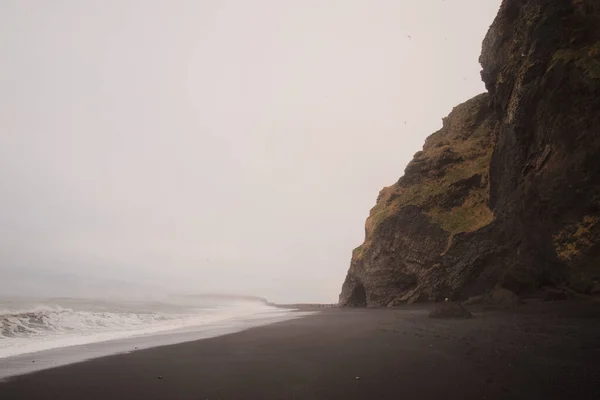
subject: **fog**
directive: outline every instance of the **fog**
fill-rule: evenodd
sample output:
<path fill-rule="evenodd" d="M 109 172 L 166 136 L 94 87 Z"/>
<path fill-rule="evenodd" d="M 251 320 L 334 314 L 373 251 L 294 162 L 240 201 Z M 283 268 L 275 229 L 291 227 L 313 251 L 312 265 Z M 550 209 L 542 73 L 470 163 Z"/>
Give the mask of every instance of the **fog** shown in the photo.
<path fill-rule="evenodd" d="M 279 302 L 336 302 L 353 251 L 364 239 L 364 221 L 381 188 L 394 183 L 427 136 L 441 127 L 441 120 L 455 105 L 483 91 L 478 60 L 482 40 L 497 11 L 500 0 L 376 1 L 357 0 L 223 1 L 169 0 L 2 0 L 0 8 L 0 294 L 47 296 L 113 295 L 117 293 L 224 293 L 258 295 Z"/>

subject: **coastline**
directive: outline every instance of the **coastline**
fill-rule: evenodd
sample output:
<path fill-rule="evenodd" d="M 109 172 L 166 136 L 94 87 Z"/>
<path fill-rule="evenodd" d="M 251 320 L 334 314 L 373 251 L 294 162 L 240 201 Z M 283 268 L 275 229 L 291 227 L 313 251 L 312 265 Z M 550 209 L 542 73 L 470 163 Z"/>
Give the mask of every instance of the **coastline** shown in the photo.
<path fill-rule="evenodd" d="M 0 359 L 0 382 L 5 381 L 18 376 L 83 362 L 99 358 L 122 354 L 126 354 L 137 351 L 207 339 L 243 331 L 249 329 L 298 318 L 313 314 L 315 310 L 288 310 L 288 313 L 275 316 L 251 314 L 232 319 L 226 319 L 215 323 L 193 326 L 147 334 L 136 334 L 126 337 L 46 349 L 39 351 L 24 353 Z"/>
<path fill-rule="evenodd" d="M 525 305 L 511 310 L 474 310 L 475 318 L 468 320 L 435 320 L 427 318 L 428 307 L 411 306 L 394 309 L 326 309 L 316 314 L 208 339 L 158 347 L 100 358 L 11 378 L 0 384 L 0 398 L 5 399 L 243 399 L 424 399 L 435 398 L 490 399 L 513 398 L 542 399 L 563 398 L 594 399 L 600 396 L 600 366 L 597 361 L 600 351 L 600 322 L 595 318 L 600 312 L 600 302 L 566 303 Z"/>

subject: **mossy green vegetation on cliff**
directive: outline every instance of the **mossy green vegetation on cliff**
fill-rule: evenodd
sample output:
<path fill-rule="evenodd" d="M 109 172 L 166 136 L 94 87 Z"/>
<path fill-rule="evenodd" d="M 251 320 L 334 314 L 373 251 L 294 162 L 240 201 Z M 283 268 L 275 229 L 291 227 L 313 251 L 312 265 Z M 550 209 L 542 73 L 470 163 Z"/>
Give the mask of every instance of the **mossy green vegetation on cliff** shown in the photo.
<path fill-rule="evenodd" d="M 552 62 L 549 68 L 555 67 L 557 63 L 572 63 L 584 73 L 589 78 L 596 80 L 600 80 L 600 41 L 592 45 L 586 46 L 579 49 L 561 49 L 554 53 Z"/>
<path fill-rule="evenodd" d="M 553 236 L 557 256 L 562 260 L 568 262 L 579 256 L 583 251 L 593 245 L 594 241 L 592 237 L 593 230 L 600 220 L 600 217 L 586 215 L 580 222 L 568 225 L 557 234 Z"/>
<path fill-rule="evenodd" d="M 493 136 L 494 122 L 492 117 L 481 112 L 487 108 L 489 100 L 485 93 L 456 107 L 444 121 L 444 127 L 427 139 L 422 151 L 418 152 L 406 169 L 405 174 L 396 184 L 385 188 L 380 192 L 376 205 L 372 208 L 366 223 L 366 235 L 365 242 L 353 252 L 353 257 L 360 258 L 369 249 L 374 233 L 382 222 L 398 213 L 403 207 L 412 205 L 420 207 L 432 221 L 450 234 L 449 246 L 453 236 L 458 233 L 474 231 L 490 223 L 493 219 L 493 212 L 487 207 L 489 189 L 488 180 L 489 161 L 493 150 Z"/>

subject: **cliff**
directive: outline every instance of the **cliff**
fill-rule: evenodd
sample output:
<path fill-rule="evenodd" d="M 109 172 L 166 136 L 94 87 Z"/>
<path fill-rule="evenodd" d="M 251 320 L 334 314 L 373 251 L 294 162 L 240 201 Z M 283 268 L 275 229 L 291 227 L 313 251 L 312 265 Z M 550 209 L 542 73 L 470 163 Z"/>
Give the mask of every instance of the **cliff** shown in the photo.
<path fill-rule="evenodd" d="M 522 295 L 539 295 L 549 288 L 559 288 L 564 293 L 590 293 L 600 279 L 600 205 L 600 28 L 600 0 L 504 0 L 484 41 L 480 62 L 483 68 L 481 75 L 488 91 L 456 107 L 444 121 L 442 129 L 428 137 L 422 151 L 416 154 L 397 183 L 382 190 L 367 220 L 364 243 L 353 251 L 351 264 L 340 295 L 340 304 L 348 306 L 378 306 L 446 298 L 461 300 L 501 287 Z"/>

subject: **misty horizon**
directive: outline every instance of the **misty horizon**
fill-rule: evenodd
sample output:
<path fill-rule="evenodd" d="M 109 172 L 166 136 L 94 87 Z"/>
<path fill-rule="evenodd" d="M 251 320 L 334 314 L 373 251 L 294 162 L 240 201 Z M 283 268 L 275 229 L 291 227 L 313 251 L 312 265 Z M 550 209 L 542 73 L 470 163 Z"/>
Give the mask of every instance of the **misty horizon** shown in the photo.
<path fill-rule="evenodd" d="M 381 189 L 396 182 L 427 136 L 441 128 L 441 120 L 458 104 L 484 91 L 478 61 L 482 40 L 499 7 L 500 0 L 408 3 L 395 1 L 258 2 L 128 1 L 53 1 L 25 0 L 0 3 L 0 50 L 6 59 L 0 79 L 0 173 L 2 206 L 0 212 L 0 293 L 7 295 L 42 296 L 92 296 L 215 293 L 258 296 L 277 303 L 335 303 L 354 249 L 364 240 L 364 222 Z"/>

